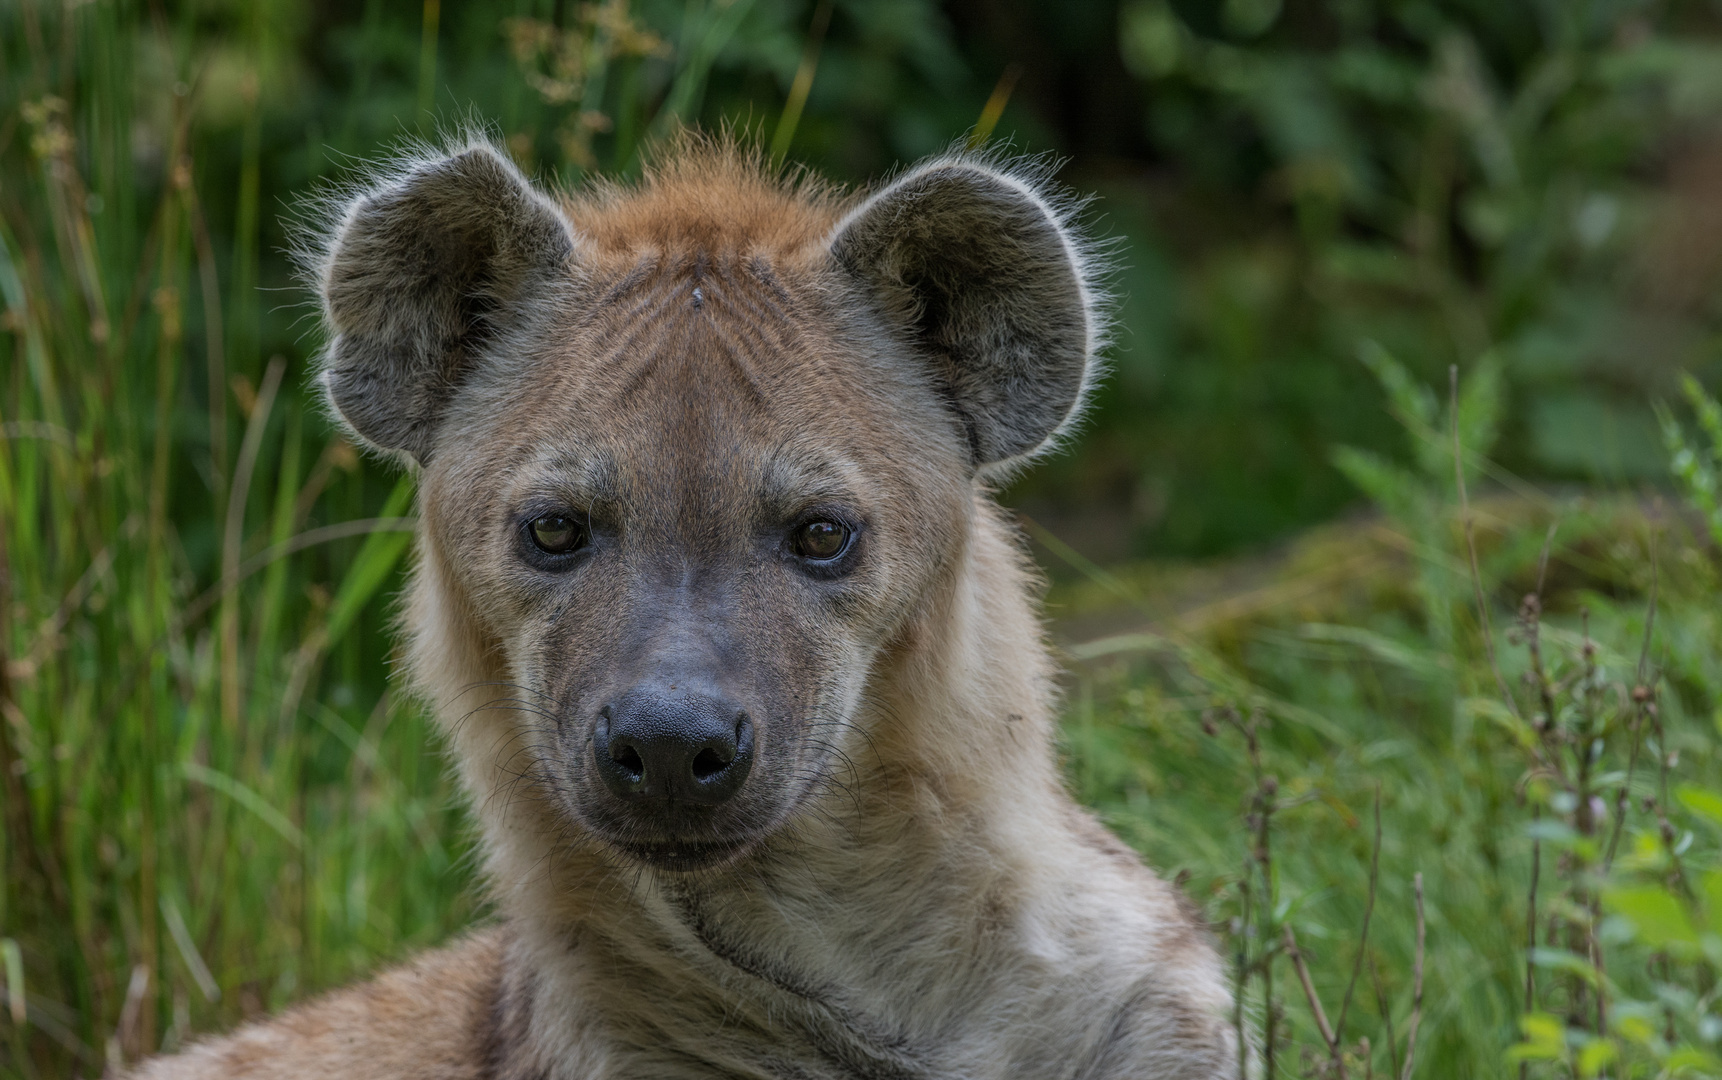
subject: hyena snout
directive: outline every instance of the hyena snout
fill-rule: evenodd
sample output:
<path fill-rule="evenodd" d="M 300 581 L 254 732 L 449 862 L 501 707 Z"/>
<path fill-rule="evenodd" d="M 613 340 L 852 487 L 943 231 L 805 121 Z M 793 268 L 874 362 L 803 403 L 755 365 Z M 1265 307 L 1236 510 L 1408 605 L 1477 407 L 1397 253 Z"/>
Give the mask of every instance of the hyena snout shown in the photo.
<path fill-rule="evenodd" d="M 631 690 L 601 708 L 592 743 L 597 770 L 610 791 L 643 813 L 678 805 L 714 806 L 730 800 L 743 786 L 751 769 L 754 751 L 754 728 L 745 710 L 721 696 L 680 689 L 645 686 Z"/>

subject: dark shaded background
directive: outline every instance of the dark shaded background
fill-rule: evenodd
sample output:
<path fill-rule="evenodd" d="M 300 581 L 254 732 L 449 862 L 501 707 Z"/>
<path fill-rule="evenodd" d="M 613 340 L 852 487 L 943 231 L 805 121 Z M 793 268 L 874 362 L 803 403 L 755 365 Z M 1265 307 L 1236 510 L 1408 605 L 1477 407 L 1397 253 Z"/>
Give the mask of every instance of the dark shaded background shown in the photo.
<path fill-rule="evenodd" d="M 1328 460 L 1338 444 L 1391 448 L 1395 429 L 1356 353 L 1376 341 L 1431 383 L 1493 356 L 1511 385 L 1501 467 L 1539 480 L 1634 486 L 1660 476 L 1650 403 L 1679 367 L 1709 373 L 1718 347 L 1713 281 L 1722 221 L 1722 152 L 1711 116 L 1721 98 L 1714 3 L 1403 2 L 1381 0 L 1052 2 L 1048 0 L 854 0 L 835 4 L 790 156 L 844 181 L 861 182 L 944 146 L 970 129 L 1002 77 L 1011 91 L 994 137 L 1064 157 L 1067 182 L 1096 194 L 1096 227 L 1118 238 L 1120 317 L 1112 378 L 1076 451 L 1025 481 L 1008 497 L 1095 559 L 1212 554 L 1260 544 L 1344 511 L 1358 495 Z M 541 174 L 575 184 L 583 173 L 557 138 L 583 106 L 546 101 L 507 46 L 509 17 L 579 30 L 580 7 L 550 3 L 448 5 L 439 18 L 430 112 L 423 112 L 425 4 L 374 0 L 362 5 L 269 1 L 252 7 L 211 3 L 149 10 L 159 34 L 194 34 L 206 43 L 178 72 L 202 99 L 199 160 L 212 222 L 231 221 L 246 139 L 260 140 L 262 243 L 276 253 L 288 243 L 283 211 L 298 194 L 409 134 L 473 118 L 495 126 Z M 758 0 L 721 51 L 695 116 L 771 138 L 817 8 L 795 0 Z M 619 58 L 596 102 L 613 124 L 590 143 L 597 167 L 632 172 L 672 67 L 666 58 Z M 259 356 L 279 352 L 305 370 L 292 292 L 257 327 Z M 684 6 L 648 0 L 632 14 L 677 49 Z M 264 287 L 291 288 L 280 258 L 265 262 Z"/>

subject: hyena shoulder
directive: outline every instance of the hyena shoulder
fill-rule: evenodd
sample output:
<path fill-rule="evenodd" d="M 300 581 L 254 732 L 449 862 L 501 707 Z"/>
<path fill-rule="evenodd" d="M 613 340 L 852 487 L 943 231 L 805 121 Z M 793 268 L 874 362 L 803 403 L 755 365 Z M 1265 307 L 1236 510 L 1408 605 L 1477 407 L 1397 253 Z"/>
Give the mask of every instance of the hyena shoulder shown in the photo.
<path fill-rule="evenodd" d="M 229 1036 L 199 1042 L 177 1056 L 157 1059 L 133 1074 L 136 1080 L 306 1080 L 310 1077 L 364 1076 L 370 1080 L 490 1080 L 495 1038 L 494 1010 L 501 978 L 505 931 L 492 929 L 471 934 L 457 943 L 425 953 L 365 983 L 301 1004 L 267 1023 L 250 1025 Z"/>

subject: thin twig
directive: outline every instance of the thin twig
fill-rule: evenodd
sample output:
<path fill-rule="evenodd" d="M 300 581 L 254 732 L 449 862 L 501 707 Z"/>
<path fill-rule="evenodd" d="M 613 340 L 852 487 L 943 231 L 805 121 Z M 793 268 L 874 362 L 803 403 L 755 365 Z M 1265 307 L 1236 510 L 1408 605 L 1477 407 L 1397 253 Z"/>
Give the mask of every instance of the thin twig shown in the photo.
<path fill-rule="evenodd" d="M 1653 706 L 1655 696 L 1650 684 L 1649 657 L 1653 631 L 1658 605 L 1659 573 L 1656 532 L 1652 531 L 1650 543 L 1650 560 L 1652 576 L 1646 615 L 1646 624 L 1631 697 L 1633 703 L 1632 740 L 1626 776 L 1616 792 L 1614 822 L 1603 865 L 1604 875 L 1608 873 L 1616 856 L 1630 797 L 1630 789 L 1643 740 L 1645 723 Z"/>
<path fill-rule="evenodd" d="M 1498 664 L 1474 540 L 1474 530 L 1463 472 L 1463 451 L 1459 432 L 1458 367 L 1453 364 L 1450 368 L 1450 420 L 1458 497 L 1479 621 L 1488 661 L 1503 699 L 1509 710 L 1515 717 L 1519 715 L 1519 709 Z"/>
<path fill-rule="evenodd" d="M 227 499 L 222 548 L 222 570 L 224 579 L 236 577 L 243 548 L 243 526 L 252 478 L 274 402 L 284 374 L 285 360 L 277 355 L 268 364 L 260 390 L 254 402 L 232 476 L 232 489 Z M 220 706 L 223 725 L 230 738 L 239 739 L 243 688 L 240 658 L 239 597 L 235 590 L 224 590 L 217 623 L 220 654 Z M 218 460 L 217 469 L 225 468 L 226 462 Z"/>
<path fill-rule="evenodd" d="M 1596 997 L 1597 1036 L 1605 1036 L 1608 1030 L 1607 996 L 1606 992 L 1607 982 L 1605 960 L 1597 934 L 1597 926 L 1601 922 L 1600 897 L 1592 896 L 1590 904 L 1590 917 L 1587 929 L 1587 941 L 1591 960 L 1597 976 Z"/>
<path fill-rule="evenodd" d="M 1381 981 L 1374 957 L 1370 956 L 1368 963 L 1377 1000 L 1379 1014 L 1386 1025 L 1391 1069 L 1389 1077 L 1398 1077 L 1400 1065 L 1391 1004 Z"/>
<path fill-rule="evenodd" d="M 1414 890 L 1416 910 L 1416 947 L 1413 974 L 1413 1006 L 1408 1029 L 1407 1053 L 1399 1080 L 1410 1080 L 1413 1074 L 1417 1033 L 1420 1025 L 1423 996 L 1423 979 L 1425 948 L 1425 923 L 1422 874 L 1418 872 L 1414 876 Z"/>
<path fill-rule="evenodd" d="M 1530 879 L 1527 906 L 1525 967 L 1525 999 L 1524 1011 L 1527 1016 L 1535 1011 L 1535 970 L 1533 960 L 1537 938 L 1537 893 L 1540 875 L 1540 839 L 1533 839 L 1533 862 Z M 1536 804 L 1533 808 L 1533 829 L 1540 820 L 1541 806 Z M 1528 1076 L 1528 1064 L 1521 1060 L 1520 1077 Z"/>
<path fill-rule="evenodd" d="M 1257 778 L 1256 813 L 1257 831 L 1254 855 L 1262 881 L 1264 914 L 1271 920 L 1274 874 L 1272 869 L 1271 820 L 1276 807 L 1277 780 L 1263 773 L 1259 743 L 1256 736 L 1258 717 L 1252 716 L 1248 730 L 1248 743 Z M 1272 932 L 1265 927 L 1260 958 L 1265 1014 L 1266 1080 L 1273 1080 L 1277 1073 L 1277 1044 L 1279 1036 L 1279 1013 L 1274 995 L 1272 942 L 1265 935 Z"/>
<path fill-rule="evenodd" d="M 1338 1064 L 1337 1037 L 1326 1016 L 1297 943 L 1291 925 L 1287 923 L 1282 927 L 1287 955 L 1291 960 L 1315 1019 L 1320 1033 L 1334 1061 Z M 1344 1075 L 1342 1064 L 1340 1075 Z"/>
<path fill-rule="evenodd" d="M 1582 676 L 1576 685 L 1580 714 L 1577 739 L 1570 740 L 1576 773 L 1572 786 L 1578 802 L 1572 816 L 1574 824 L 1581 835 L 1590 840 L 1598 831 L 1592 778 L 1606 723 L 1599 713 L 1599 679 L 1598 648 L 1590 633 L 1588 608 L 1581 608 L 1581 642 Z M 1569 901 L 1587 913 L 1586 919 L 1569 921 L 1568 944 L 1573 953 L 1583 952 L 1601 977 L 1601 960 L 1595 935 L 1600 918 L 1599 898 L 1586 882 L 1589 858 L 1575 851 L 1567 872 Z M 1570 990 L 1569 1009 L 1575 1018 L 1580 1015 L 1589 990 L 1587 982 L 1575 973 L 1569 976 Z M 1595 987 L 1598 1037 L 1607 1032 L 1602 985 Z"/>
<path fill-rule="evenodd" d="M 1640 754 L 1643 737 L 1646 703 L 1650 697 L 1648 689 L 1641 684 L 1633 688 L 1634 713 L 1631 725 L 1632 740 L 1626 774 L 1616 793 L 1613 825 L 1603 864 L 1603 872 L 1606 877 L 1616 856 L 1630 797 L 1630 789 Z"/>
<path fill-rule="evenodd" d="M 1241 1079 L 1247 1076 L 1249 1041 L 1246 1030 L 1244 1011 L 1249 978 L 1248 934 L 1251 911 L 1249 881 L 1249 862 L 1246 858 L 1243 878 L 1239 880 L 1241 916 L 1236 936 L 1236 981 L 1233 1022 L 1237 1041 L 1238 1075 Z"/>
<path fill-rule="evenodd" d="M 1379 861 L 1382 838 L 1381 809 L 1381 789 L 1378 781 L 1376 785 L 1374 804 L 1375 827 L 1365 909 L 1360 933 L 1358 950 L 1350 980 L 1345 992 L 1335 1025 L 1336 1037 L 1343 1038 L 1345 1022 L 1353 996 L 1354 990 L 1362 971 L 1377 892 Z"/>
<path fill-rule="evenodd" d="M 1649 558 L 1652 574 L 1652 579 L 1649 594 L 1645 629 L 1641 645 L 1641 651 L 1636 670 L 1637 683 L 1642 686 L 1647 684 L 1649 658 L 1653 631 L 1658 608 L 1659 584 L 1659 532 L 1651 529 Z"/>
<path fill-rule="evenodd" d="M 784 110 L 780 117 L 770 149 L 770 158 L 774 167 L 780 165 L 787 155 L 813 83 L 818 64 L 822 43 L 831 19 L 833 8 L 832 0 L 821 0 L 814 12 L 801 57 Z"/>
<path fill-rule="evenodd" d="M 1551 522 L 1539 557 L 1537 585 L 1533 594 L 1526 600 L 1526 636 L 1539 696 L 1545 715 L 1545 730 L 1553 727 L 1556 717 L 1552 688 L 1542 661 L 1540 637 L 1540 620 L 1543 608 L 1547 563 L 1554 536 L 1559 522 Z"/>

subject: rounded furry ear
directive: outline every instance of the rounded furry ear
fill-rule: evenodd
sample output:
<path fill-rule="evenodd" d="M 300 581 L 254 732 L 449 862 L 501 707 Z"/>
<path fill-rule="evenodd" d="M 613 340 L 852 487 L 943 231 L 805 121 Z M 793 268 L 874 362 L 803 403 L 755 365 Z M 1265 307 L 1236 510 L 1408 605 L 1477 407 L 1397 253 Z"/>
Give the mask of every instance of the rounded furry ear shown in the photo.
<path fill-rule="evenodd" d="M 856 208 L 838 226 L 829 247 L 836 260 L 871 296 L 876 307 L 927 353 L 951 406 L 965 428 L 976 468 L 997 471 L 1046 449 L 1079 415 L 1101 346 L 1103 313 L 1099 310 L 1098 259 L 1073 225 L 1071 201 L 1052 193 L 1044 169 L 1031 164 L 1003 164 L 959 152 L 917 166 Z"/>
<path fill-rule="evenodd" d="M 515 166 L 490 146 L 479 143 L 445 156 L 412 158 L 368 185 L 347 203 L 315 272 L 330 336 L 322 377 L 331 405 L 357 435 L 378 448 L 404 452 L 424 463 L 432 450 L 437 422 L 455 389 L 467 377 L 486 340 L 509 320 L 511 310 L 566 276 L 575 245 L 569 225 L 556 206 L 532 187 Z"/>

